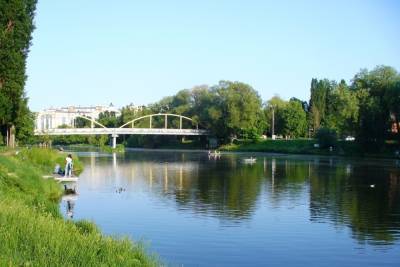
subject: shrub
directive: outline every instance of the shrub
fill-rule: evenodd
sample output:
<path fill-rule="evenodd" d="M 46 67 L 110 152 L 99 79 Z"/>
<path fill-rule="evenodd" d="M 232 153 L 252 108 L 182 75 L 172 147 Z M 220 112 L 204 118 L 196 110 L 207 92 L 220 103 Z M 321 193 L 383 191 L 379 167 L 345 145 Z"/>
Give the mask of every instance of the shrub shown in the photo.
<path fill-rule="evenodd" d="M 326 128 L 320 128 L 317 132 L 315 137 L 318 141 L 320 148 L 336 147 L 337 143 L 337 134 L 335 130 L 334 129 Z"/>

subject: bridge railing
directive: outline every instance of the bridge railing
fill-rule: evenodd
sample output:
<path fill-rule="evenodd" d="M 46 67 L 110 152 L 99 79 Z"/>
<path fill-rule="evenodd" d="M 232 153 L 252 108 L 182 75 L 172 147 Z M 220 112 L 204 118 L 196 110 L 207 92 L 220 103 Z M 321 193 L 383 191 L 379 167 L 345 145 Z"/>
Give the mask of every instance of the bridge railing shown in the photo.
<path fill-rule="evenodd" d="M 67 128 L 63 129 L 49 129 L 45 131 L 39 131 L 35 130 L 35 135 L 207 135 L 210 133 L 206 130 L 200 129 L 175 129 L 153 128 Z"/>
<path fill-rule="evenodd" d="M 168 129 L 168 118 L 171 117 L 179 118 L 179 129 L 183 129 L 183 120 L 188 121 L 198 129 L 198 123 L 196 122 L 192 119 L 188 117 L 182 115 L 167 113 L 159 113 L 157 114 L 151 114 L 142 116 L 129 121 L 123 124 L 120 128 L 123 128 L 127 126 L 131 128 L 135 128 L 135 123 L 139 121 L 141 121 L 148 118 L 149 120 L 149 128 L 154 128 L 153 125 L 153 117 L 163 117 L 164 119 L 164 129 Z"/>
<path fill-rule="evenodd" d="M 165 113 L 160 113 L 156 114 L 149 114 L 129 121 L 118 128 L 108 128 L 102 124 L 91 118 L 83 116 L 76 116 L 91 122 L 91 128 L 60 128 L 48 129 L 41 131 L 35 130 L 34 134 L 37 135 L 110 135 L 115 136 L 120 134 L 123 135 L 163 135 L 209 135 L 208 131 L 203 129 L 199 129 L 197 122 L 190 118 L 181 115 Z M 164 127 L 160 128 L 154 128 L 152 124 L 153 117 L 164 117 Z M 172 117 L 179 118 L 179 128 L 175 125 L 176 128 L 168 128 L 168 117 Z M 149 118 L 149 128 L 135 128 L 135 122 L 146 119 Z M 183 128 L 183 120 L 189 121 L 196 128 Z M 100 128 L 96 128 L 95 126 L 100 126 Z M 130 126 L 132 127 L 125 127 Z"/>

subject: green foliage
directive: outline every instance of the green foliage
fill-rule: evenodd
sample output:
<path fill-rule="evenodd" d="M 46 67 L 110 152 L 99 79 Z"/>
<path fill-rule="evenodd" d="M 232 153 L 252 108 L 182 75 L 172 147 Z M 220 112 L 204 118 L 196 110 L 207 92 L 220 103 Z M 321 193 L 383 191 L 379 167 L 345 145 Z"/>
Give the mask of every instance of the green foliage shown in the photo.
<path fill-rule="evenodd" d="M 24 89 L 26 78 L 25 70 L 27 58 L 31 41 L 31 34 L 34 29 L 33 20 L 36 4 L 36 0 L 15 0 L 11 1 L 1 1 L 0 4 L 0 130 L 5 137 L 8 131 L 13 137 L 14 133 L 13 128 L 17 127 L 16 133 L 18 138 L 25 142 L 29 137 L 30 130 L 32 127 L 32 117 L 27 106 L 27 99 L 24 94 Z M 10 136 L 10 143 L 13 140 Z"/>
<path fill-rule="evenodd" d="M 17 199 L 22 203 L 44 212 L 52 214 L 54 216 L 59 216 L 58 206 L 57 202 L 61 196 L 61 192 L 58 185 L 53 181 L 44 181 L 40 174 L 41 170 L 27 160 L 14 157 L 0 155 L 0 201 L 7 199 Z"/>
<path fill-rule="evenodd" d="M 208 129 L 218 137 L 226 141 L 233 137 L 244 136 L 250 138 L 257 138 L 265 129 L 265 116 L 262 110 L 261 103 L 261 99 L 256 91 L 248 85 L 240 82 L 221 81 L 218 85 L 212 87 L 202 86 L 196 87 L 190 90 L 181 90 L 176 95 L 164 98 L 157 102 L 140 111 L 137 111 L 129 106 L 123 108 L 121 118 L 122 123 L 126 123 L 134 119 L 147 114 L 158 113 L 171 113 L 183 115 L 192 118 L 195 123 L 189 123 L 184 120 L 184 127 L 194 128 L 197 123 L 202 127 Z M 164 118 L 160 117 L 154 117 L 152 123 L 152 127 L 163 127 L 164 123 Z M 143 119 L 135 123 L 135 127 L 149 127 L 148 120 Z M 175 127 L 179 127 L 179 119 L 171 119 L 167 124 Z M 134 138 L 136 142 L 140 142 L 141 138 Z"/>
<path fill-rule="evenodd" d="M 98 235 L 100 234 L 100 231 L 98 227 L 93 223 L 89 221 L 85 220 L 80 220 L 75 222 L 75 226 L 76 226 L 80 233 L 87 235 L 91 234 Z"/>
<path fill-rule="evenodd" d="M 337 131 L 340 137 L 353 136 L 355 133 L 355 126 L 357 122 L 359 110 L 359 104 L 358 99 L 356 94 L 352 89 L 351 91 L 344 81 L 342 80 L 338 85 L 334 84 L 334 87 L 329 96 L 328 106 L 327 110 L 326 119 L 323 126 L 333 129 Z"/>
<path fill-rule="evenodd" d="M 315 131 L 323 124 L 327 111 L 327 100 L 331 90 L 332 90 L 332 82 L 326 79 L 322 80 L 312 79 L 311 84 L 311 94 L 309 108 L 310 116 L 309 114 L 311 128 Z"/>
<path fill-rule="evenodd" d="M 107 127 L 112 128 L 118 127 L 120 126 L 120 122 L 118 117 L 117 117 L 115 112 L 112 112 L 106 111 L 99 114 L 99 117 L 97 121 L 101 124 Z"/>
<path fill-rule="evenodd" d="M 400 95 L 399 88 L 400 75 L 393 68 L 385 66 L 379 66 L 371 71 L 363 70 L 355 76 L 353 80 L 352 89 L 356 92 L 359 103 L 359 115 L 356 127 L 356 132 L 358 141 L 365 145 L 367 149 L 379 150 L 384 142 L 389 137 L 393 124 L 399 121 L 399 109 L 398 105 L 400 102 L 399 97 Z M 400 141 L 400 131 L 397 135 Z"/>
<path fill-rule="evenodd" d="M 55 164 L 60 164 L 60 166 L 65 166 L 65 159 L 68 153 L 62 152 L 58 152 L 54 150 L 50 149 L 34 148 L 30 148 L 28 149 L 24 149 L 20 150 L 17 156 L 19 160 L 28 162 L 33 165 L 44 173 L 50 173 L 53 171 Z M 77 176 L 83 171 L 83 164 L 79 160 L 79 158 L 75 155 L 73 155 L 74 165 L 74 171 Z"/>
<path fill-rule="evenodd" d="M 90 128 L 91 126 L 91 121 L 90 121 L 87 119 L 80 117 L 76 117 L 75 120 L 75 127 L 78 128 Z M 96 126 L 95 124 L 94 126 Z"/>
<path fill-rule="evenodd" d="M 225 145 L 220 148 L 221 150 L 230 151 L 239 151 L 262 152 L 268 152 L 287 153 L 310 154 L 315 154 L 319 151 L 313 148 L 314 140 L 302 139 L 294 139 L 290 140 L 259 140 L 255 142 L 246 142 L 240 141 L 235 144 Z"/>
<path fill-rule="evenodd" d="M 306 113 L 303 108 L 301 102 L 294 100 L 290 100 L 287 105 L 283 108 L 281 117 L 283 122 L 283 127 L 282 131 L 285 136 L 296 137 L 303 137 L 306 135 L 307 125 Z"/>
<path fill-rule="evenodd" d="M 122 144 L 117 144 L 116 147 L 117 148 L 113 148 L 109 146 L 105 145 L 106 146 L 101 146 L 100 148 L 103 152 L 114 153 L 124 153 L 125 151 L 125 146 Z"/>
<path fill-rule="evenodd" d="M 280 96 L 275 96 L 271 98 L 271 99 L 267 101 L 264 113 L 265 114 L 265 118 L 269 123 L 269 131 L 271 136 L 272 134 L 272 122 L 274 116 L 274 133 L 275 135 L 279 134 L 283 134 L 284 122 L 285 124 L 283 117 L 283 110 L 286 108 L 287 102 L 279 97 Z"/>
<path fill-rule="evenodd" d="M 67 145 L 76 144 L 87 143 L 88 137 L 80 135 L 61 135 L 59 136 L 51 136 L 52 143 L 55 145 Z"/>
<path fill-rule="evenodd" d="M 321 148 L 337 147 L 337 134 L 335 130 L 334 129 L 324 128 L 319 128 L 315 136 L 317 140 L 320 147 Z"/>
<path fill-rule="evenodd" d="M 219 107 L 222 109 L 220 114 L 222 115 L 221 120 L 223 121 L 216 130 L 221 130 L 225 132 L 225 136 L 240 136 L 247 131 L 255 130 L 259 130 L 258 134 L 261 134 L 262 130 L 258 126 L 259 121 L 258 118 L 262 115 L 261 99 L 257 92 L 253 88 L 246 84 L 237 82 L 222 81 L 214 89 L 216 94 L 219 98 Z"/>

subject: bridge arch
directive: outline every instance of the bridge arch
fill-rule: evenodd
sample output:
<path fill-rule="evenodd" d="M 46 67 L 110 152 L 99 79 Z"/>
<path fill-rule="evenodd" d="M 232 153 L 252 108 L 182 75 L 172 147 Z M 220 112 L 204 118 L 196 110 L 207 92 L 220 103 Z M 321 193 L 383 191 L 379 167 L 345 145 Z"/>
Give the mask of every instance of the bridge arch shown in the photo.
<path fill-rule="evenodd" d="M 130 128 L 134 128 L 134 126 L 135 122 L 143 119 L 148 118 L 150 119 L 150 128 L 152 128 L 152 118 L 158 116 L 164 116 L 165 118 L 165 124 L 164 128 L 167 128 L 168 126 L 168 117 L 177 117 L 180 119 L 179 128 L 180 129 L 182 129 L 182 125 L 183 119 L 190 121 L 194 124 L 196 125 L 196 129 L 198 129 L 198 125 L 200 125 L 192 119 L 188 117 L 182 115 L 167 113 L 159 113 L 155 114 L 151 114 L 139 117 L 127 122 L 118 128 L 122 128 L 130 124 L 133 126 Z"/>
<path fill-rule="evenodd" d="M 74 118 L 78 118 L 76 117 L 82 118 L 91 122 L 92 123 L 91 128 L 95 128 L 93 126 L 93 124 L 95 124 L 103 128 L 107 128 L 107 127 L 93 119 L 93 118 L 86 116 L 80 115 L 78 115 Z"/>

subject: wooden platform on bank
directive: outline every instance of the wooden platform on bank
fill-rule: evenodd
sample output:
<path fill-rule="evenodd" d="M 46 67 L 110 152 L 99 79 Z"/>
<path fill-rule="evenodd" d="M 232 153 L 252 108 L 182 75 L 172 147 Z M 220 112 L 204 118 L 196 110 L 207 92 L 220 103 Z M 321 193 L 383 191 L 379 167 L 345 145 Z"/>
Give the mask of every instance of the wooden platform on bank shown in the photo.
<path fill-rule="evenodd" d="M 43 178 L 48 179 L 53 179 L 59 182 L 76 182 L 78 181 L 78 177 L 66 177 L 59 175 L 55 174 L 53 175 L 44 175 Z"/>

